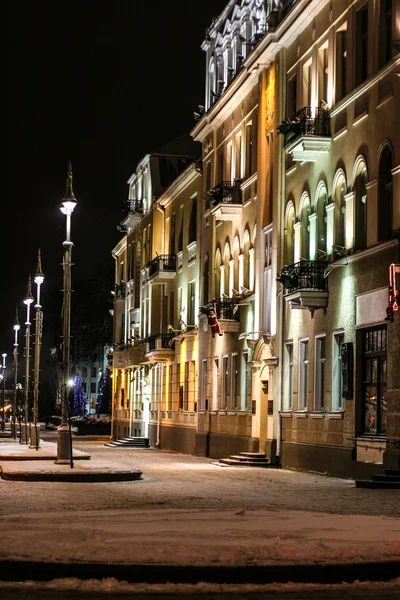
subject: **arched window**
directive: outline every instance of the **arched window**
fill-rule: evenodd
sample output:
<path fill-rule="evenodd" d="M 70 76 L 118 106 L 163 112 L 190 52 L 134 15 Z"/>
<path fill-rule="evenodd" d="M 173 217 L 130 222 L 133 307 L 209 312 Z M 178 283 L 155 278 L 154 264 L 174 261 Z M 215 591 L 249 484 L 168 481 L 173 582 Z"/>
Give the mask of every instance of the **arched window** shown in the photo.
<path fill-rule="evenodd" d="M 340 173 L 336 179 L 334 190 L 334 203 L 335 207 L 334 212 L 335 217 L 334 232 L 334 248 L 335 254 L 340 255 L 343 253 L 346 243 L 345 233 L 346 211 L 345 201 L 346 187 L 346 182 L 344 174 Z"/>
<path fill-rule="evenodd" d="M 203 281 L 203 304 L 207 304 L 209 300 L 209 260 L 208 255 L 206 255 L 204 260 Z"/>
<path fill-rule="evenodd" d="M 229 265 L 231 257 L 230 247 L 228 241 L 225 245 L 224 252 L 224 267 L 225 265 L 224 274 L 224 293 L 228 295 L 229 293 Z"/>
<path fill-rule="evenodd" d="M 320 252 L 317 252 L 317 259 L 322 259 L 326 256 L 327 248 L 327 217 L 326 213 L 327 199 L 327 191 L 325 185 L 321 185 L 319 190 L 316 209 L 317 211 L 317 250 Z"/>
<path fill-rule="evenodd" d="M 381 154 L 379 165 L 378 201 L 378 241 L 389 240 L 392 231 L 393 197 L 392 161 L 392 153 L 390 147 L 386 146 Z"/>
<path fill-rule="evenodd" d="M 354 187 L 355 197 L 355 250 L 362 250 L 366 248 L 367 244 L 367 186 L 366 188 L 367 180 L 367 169 L 364 161 L 360 160 L 357 167 Z"/>
<path fill-rule="evenodd" d="M 291 205 L 287 212 L 286 225 L 285 255 L 285 264 L 290 265 L 294 263 L 295 234 L 294 223 L 295 225 L 295 213 L 293 205 Z"/>
<path fill-rule="evenodd" d="M 243 286 L 248 289 L 250 289 L 250 251 L 249 253 L 250 247 L 250 235 L 248 230 L 246 230 L 244 235 L 243 252 Z"/>
<path fill-rule="evenodd" d="M 239 254 L 240 248 L 239 241 L 238 237 L 235 237 L 233 245 L 233 258 L 234 262 L 233 267 L 233 287 L 235 290 L 239 290 Z M 229 290 L 230 295 L 231 294 L 231 290 Z"/>
<path fill-rule="evenodd" d="M 209 89 L 208 106 L 210 107 L 213 105 L 216 98 L 216 79 L 215 60 L 214 56 L 212 56 L 209 65 Z"/>
<path fill-rule="evenodd" d="M 214 283 L 214 294 L 216 298 L 219 298 L 221 294 L 220 290 L 221 284 L 221 253 L 219 247 L 216 252 L 215 262 Z"/>
<path fill-rule="evenodd" d="M 310 229 L 309 225 L 310 207 L 310 202 L 307 196 L 302 203 L 301 216 L 301 253 L 300 258 L 305 260 L 309 260 L 310 246 Z"/>

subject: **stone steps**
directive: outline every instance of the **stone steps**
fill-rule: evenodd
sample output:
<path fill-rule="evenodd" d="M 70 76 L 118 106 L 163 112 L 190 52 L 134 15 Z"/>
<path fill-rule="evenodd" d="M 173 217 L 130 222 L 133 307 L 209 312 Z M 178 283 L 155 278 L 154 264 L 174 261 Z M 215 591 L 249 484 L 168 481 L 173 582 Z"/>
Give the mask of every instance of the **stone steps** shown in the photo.
<path fill-rule="evenodd" d="M 356 487 L 361 488 L 369 488 L 392 489 L 400 489 L 400 470 L 386 470 L 384 474 L 376 475 L 372 475 L 370 480 L 356 480 Z"/>
<path fill-rule="evenodd" d="M 266 454 L 262 453 L 241 452 L 237 455 L 232 455 L 228 458 L 223 458 L 219 459 L 219 463 L 235 467 L 259 467 L 264 468 L 272 466 L 267 458 Z"/>
<path fill-rule="evenodd" d="M 124 438 L 105 444 L 105 447 L 118 448 L 124 447 L 133 448 L 150 448 L 149 442 L 149 438 L 135 437 L 131 436 L 131 437 Z"/>

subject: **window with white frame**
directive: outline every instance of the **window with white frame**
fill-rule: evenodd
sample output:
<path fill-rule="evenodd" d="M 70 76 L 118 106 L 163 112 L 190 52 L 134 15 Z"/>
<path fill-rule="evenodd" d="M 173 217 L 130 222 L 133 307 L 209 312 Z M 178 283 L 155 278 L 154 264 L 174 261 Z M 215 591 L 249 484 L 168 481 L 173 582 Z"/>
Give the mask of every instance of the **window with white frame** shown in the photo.
<path fill-rule="evenodd" d="M 231 385 L 230 408 L 234 409 L 238 408 L 239 404 L 239 388 L 238 383 L 239 383 L 238 360 L 238 354 L 232 354 L 231 359 Z"/>
<path fill-rule="evenodd" d="M 332 405 L 331 407 L 332 411 L 338 411 L 343 410 L 343 399 L 342 395 L 343 389 L 342 363 L 341 356 L 341 346 L 344 342 L 344 331 L 336 332 L 333 335 L 332 369 Z"/>
<path fill-rule="evenodd" d="M 229 405 L 229 375 L 228 356 L 226 355 L 222 357 L 222 379 L 221 402 L 221 408 L 226 409 Z"/>
<path fill-rule="evenodd" d="M 218 408 L 218 400 L 219 378 L 219 359 L 220 358 L 216 357 L 213 360 L 213 378 L 212 383 L 213 381 L 212 400 L 212 410 L 217 410 Z"/>
<path fill-rule="evenodd" d="M 317 202 L 317 258 L 324 259 L 326 255 L 327 249 L 327 216 L 326 212 L 327 202 L 327 193 L 326 188 L 322 186 L 319 192 Z"/>
<path fill-rule="evenodd" d="M 248 352 L 242 352 L 241 369 L 241 410 L 246 410 L 247 406 L 248 388 Z"/>
<path fill-rule="evenodd" d="M 293 343 L 286 343 L 285 346 L 284 373 L 284 410 L 291 410 L 293 407 Z"/>
<path fill-rule="evenodd" d="M 326 384 L 325 386 L 326 366 L 326 336 L 320 336 L 315 338 L 315 375 L 314 398 L 314 408 L 317 412 L 323 410 L 325 406 L 325 392 Z"/>
<path fill-rule="evenodd" d="M 303 104 L 308 107 L 312 107 L 312 60 L 310 59 L 303 67 Z"/>
<path fill-rule="evenodd" d="M 317 64 L 318 72 L 318 99 L 320 103 L 322 102 L 329 103 L 330 99 L 328 95 L 328 74 L 329 76 L 328 67 L 328 41 L 318 50 L 318 66 Z"/>
<path fill-rule="evenodd" d="M 304 201 L 301 213 L 301 259 L 305 260 L 309 260 L 310 256 L 310 226 L 309 222 L 310 210 L 310 203 L 308 198 Z"/>
<path fill-rule="evenodd" d="M 309 353 L 309 343 L 308 339 L 303 339 L 299 341 L 299 378 L 298 387 L 299 385 L 298 394 L 298 410 L 307 410 L 308 388 L 308 375 Z"/>
<path fill-rule="evenodd" d="M 337 102 L 343 98 L 346 94 L 347 61 L 347 21 L 336 31 L 335 66 L 335 102 Z"/>

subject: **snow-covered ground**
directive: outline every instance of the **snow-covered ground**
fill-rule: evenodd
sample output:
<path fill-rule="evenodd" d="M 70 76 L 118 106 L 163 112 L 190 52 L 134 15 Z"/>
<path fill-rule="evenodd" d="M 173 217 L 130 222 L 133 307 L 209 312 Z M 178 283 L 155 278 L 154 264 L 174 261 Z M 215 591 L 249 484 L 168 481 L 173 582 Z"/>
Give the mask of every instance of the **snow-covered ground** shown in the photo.
<path fill-rule="evenodd" d="M 221 467 L 211 459 L 147 450 L 108 449 L 99 444 L 78 442 L 75 446 L 99 459 L 114 460 L 120 465 L 141 470 L 144 478 L 138 482 L 86 483 L 17 482 L 0 480 L 0 516 L 1 536 L 0 559 L 70 562 L 95 562 L 119 564 L 216 565 L 232 566 L 239 565 L 324 564 L 400 560 L 400 497 L 397 490 L 356 489 L 353 481 L 335 479 L 317 475 L 273 469 L 254 469 Z"/>

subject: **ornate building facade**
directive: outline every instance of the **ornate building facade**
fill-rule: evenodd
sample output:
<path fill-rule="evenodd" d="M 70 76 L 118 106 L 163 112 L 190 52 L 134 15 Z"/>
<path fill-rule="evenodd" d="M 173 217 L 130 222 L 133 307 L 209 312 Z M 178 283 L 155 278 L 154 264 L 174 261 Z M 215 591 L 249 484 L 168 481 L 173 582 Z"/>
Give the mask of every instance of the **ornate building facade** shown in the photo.
<path fill-rule="evenodd" d="M 400 349 L 400 319 L 398 315 L 400 198 L 399 137 L 396 132 L 399 85 L 399 0 L 343 0 L 230 0 L 208 30 L 202 46 L 206 59 L 205 101 L 195 114 L 197 122 L 190 135 L 201 148 L 200 160 L 190 159 L 154 194 L 161 166 L 154 155 L 144 158 L 129 182 L 129 205 L 123 238 L 114 251 L 116 270 L 114 378 L 114 439 L 129 434 L 147 437 L 160 448 L 222 458 L 240 452 L 266 452 L 271 464 L 350 477 L 399 466 L 400 375 L 394 364 Z"/>

